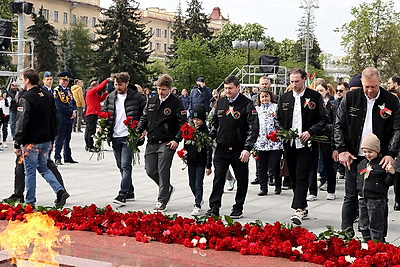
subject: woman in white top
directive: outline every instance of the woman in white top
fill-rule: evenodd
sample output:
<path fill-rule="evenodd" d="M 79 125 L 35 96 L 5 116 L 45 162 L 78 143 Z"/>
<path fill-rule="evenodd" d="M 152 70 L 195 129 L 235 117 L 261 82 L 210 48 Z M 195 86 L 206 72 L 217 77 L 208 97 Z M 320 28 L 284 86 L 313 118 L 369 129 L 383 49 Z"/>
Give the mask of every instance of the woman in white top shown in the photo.
<path fill-rule="evenodd" d="M 6 141 L 8 136 L 8 126 L 9 120 L 10 108 L 11 98 L 8 96 L 6 91 L 2 91 L 0 97 L 0 108 L 3 112 L 0 112 L 1 117 L 0 120 L 0 126 L 2 129 L 2 139 L 3 143 L 2 144 L 3 148 L 7 147 Z"/>
<path fill-rule="evenodd" d="M 280 175 L 280 162 L 283 151 L 283 146 L 281 141 L 275 141 L 267 139 L 267 135 L 268 135 L 276 131 L 274 120 L 276 115 L 277 105 L 274 100 L 272 91 L 265 89 L 261 89 L 258 95 L 256 108 L 259 118 L 259 136 L 254 146 L 255 149 L 258 150 L 259 157 L 257 166 L 258 170 L 258 176 L 260 183 L 260 191 L 257 195 L 262 196 L 267 195 L 268 191 L 268 167 L 270 167 L 275 183 L 275 194 L 280 194 L 282 181 Z"/>

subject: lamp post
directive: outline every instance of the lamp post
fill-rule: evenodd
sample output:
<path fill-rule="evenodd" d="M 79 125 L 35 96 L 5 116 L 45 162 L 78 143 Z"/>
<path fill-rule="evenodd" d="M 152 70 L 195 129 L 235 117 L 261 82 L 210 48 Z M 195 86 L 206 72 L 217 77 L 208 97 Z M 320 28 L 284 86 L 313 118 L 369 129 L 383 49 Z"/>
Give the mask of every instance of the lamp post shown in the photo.
<path fill-rule="evenodd" d="M 300 8 L 306 9 L 305 10 L 307 16 L 306 29 L 306 59 L 305 70 L 308 75 L 309 56 L 310 44 L 310 26 L 311 22 L 312 8 L 319 8 L 318 4 L 318 0 L 299 0 L 301 1 Z"/>
<path fill-rule="evenodd" d="M 249 67 L 250 63 L 250 49 L 257 49 L 261 50 L 265 48 L 265 45 L 263 41 L 257 41 L 249 39 L 241 41 L 238 40 L 232 41 L 232 47 L 235 49 L 247 49 L 247 64 Z"/>

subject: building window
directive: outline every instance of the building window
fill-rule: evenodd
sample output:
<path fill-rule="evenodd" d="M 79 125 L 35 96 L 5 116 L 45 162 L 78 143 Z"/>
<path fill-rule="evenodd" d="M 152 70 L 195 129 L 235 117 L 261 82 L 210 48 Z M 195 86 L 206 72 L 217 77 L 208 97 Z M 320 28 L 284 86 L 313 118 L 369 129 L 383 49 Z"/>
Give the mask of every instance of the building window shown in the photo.
<path fill-rule="evenodd" d="M 63 23 L 66 24 L 68 23 L 68 13 L 67 12 L 63 12 Z"/>
<path fill-rule="evenodd" d="M 160 37 L 161 35 L 161 29 L 158 29 L 157 27 L 156 32 L 156 37 Z"/>
<path fill-rule="evenodd" d="M 92 27 L 96 27 L 96 21 L 97 21 L 95 17 L 92 17 Z"/>
<path fill-rule="evenodd" d="M 168 37 L 167 30 L 163 30 L 163 38 L 167 38 Z"/>
<path fill-rule="evenodd" d="M 173 33 L 174 32 L 170 31 L 170 39 L 173 39 Z"/>
<path fill-rule="evenodd" d="M 165 53 L 167 50 L 167 46 L 168 45 L 164 44 L 164 49 Z"/>
<path fill-rule="evenodd" d="M 153 46 L 151 41 L 150 43 L 150 47 L 149 45 L 150 50 L 153 50 Z"/>
<path fill-rule="evenodd" d="M 157 51 L 161 51 L 161 43 L 156 43 L 156 49 Z"/>
<path fill-rule="evenodd" d="M 149 31 L 150 35 L 153 34 L 153 28 L 151 27 L 150 26 Z"/>
<path fill-rule="evenodd" d="M 58 11 L 54 11 L 54 22 L 58 22 Z"/>
<path fill-rule="evenodd" d="M 74 13 L 72 16 L 72 24 L 76 24 L 77 20 L 77 17 Z"/>
<path fill-rule="evenodd" d="M 88 26 L 88 17 L 86 16 L 80 16 L 80 20 L 81 22 L 84 26 Z"/>
<path fill-rule="evenodd" d="M 49 10 L 45 9 L 43 9 L 42 12 L 43 17 L 47 20 L 49 20 Z"/>

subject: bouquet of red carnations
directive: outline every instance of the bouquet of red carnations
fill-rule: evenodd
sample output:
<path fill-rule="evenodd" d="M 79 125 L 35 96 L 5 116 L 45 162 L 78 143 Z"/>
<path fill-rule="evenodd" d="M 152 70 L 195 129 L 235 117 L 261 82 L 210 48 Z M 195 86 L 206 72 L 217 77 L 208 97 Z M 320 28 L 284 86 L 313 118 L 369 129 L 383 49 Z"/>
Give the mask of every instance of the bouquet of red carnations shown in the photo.
<path fill-rule="evenodd" d="M 132 117 L 128 116 L 123 122 L 127 127 L 129 132 L 128 137 L 127 135 L 128 139 L 126 142 L 126 146 L 127 144 L 132 150 L 134 157 L 134 158 L 133 162 L 135 166 L 137 162 L 140 164 L 140 153 L 139 155 L 140 150 L 138 148 L 138 143 L 140 139 L 140 134 L 137 130 L 138 121 L 133 119 Z"/>
<path fill-rule="evenodd" d="M 204 133 L 199 131 L 187 123 L 186 123 L 181 127 L 182 135 L 183 139 L 185 140 L 185 144 L 191 144 L 197 147 L 197 149 L 199 152 L 204 148 L 207 146 L 211 146 L 211 142 L 208 136 Z"/>
<path fill-rule="evenodd" d="M 280 140 L 285 143 L 289 142 L 293 143 L 299 136 L 298 130 L 296 129 L 291 129 L 285 130 L 287 129 L 280 129 L 282 130 L 277 130 L 274 132 L 272 132 L 266 136 L 267 139 L 273 141 L 273 142 L 277 142 Z M 312 143 L 312 142 L 327 143 L 329 142 L 329 138 L 326 136 L 311 136 L 306 142 L 302 142 L 303 145 L 307 147 L 311 147 Z"/>
<path fill-rule="evenodd" d="M 98 118 L 97 124 L 99 127 L 96 133 L 92 137 L 95 139 L 93 153 L 97 153 L 97 160 L 103 159 L 104 158 L 104 154 L 103 141 L 106 141 L 109 129 L 109 125 L 107 125 L 107 120 L 112 116 L 111 112 L 101 112 L 98 114 L 99 120 Z M 90 159 L 92 158 L 91 156 Z"/>

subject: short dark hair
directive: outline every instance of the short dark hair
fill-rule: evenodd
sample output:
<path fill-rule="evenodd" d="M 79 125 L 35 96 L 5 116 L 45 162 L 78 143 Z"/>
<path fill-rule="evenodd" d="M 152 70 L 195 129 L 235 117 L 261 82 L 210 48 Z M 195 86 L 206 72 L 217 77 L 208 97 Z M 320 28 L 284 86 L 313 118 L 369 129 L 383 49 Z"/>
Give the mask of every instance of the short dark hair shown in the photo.
<path fill-rule="evenodd" d="M 156 86 L 159 87 L 164 86 L 168 88 L 172 89 L 172 85 L 173 81 L 171 77 L 167 74 L 163 74 L 159 76 L 156 82 Z"/>
<path fill-rule="evenodd" d="M 236 86 L 239 86 L 240 84 L 240 82 L 237 76 L 233 75 L 231 75 L 227 77 L 224 80 L 224 84 L 227 84 L 232 83 Z"/>
<path fill-rule="evenodd" d="M 39 75 L 37 71 L 33 69 L 28 67 L 28 68 L 23 69 L 20 74 L 25 78 L 23 79 L 29 79 L 30 83 L 33 85 L 38 85 L 39 83 Z"/>
<path fill-rule="evenodd" d="M 394 76 L 391 78 L 393 83 L 394 82 L 396 82 L 399 86 L 400 84 L 400 76 Z"/>
<path fill-rule="evenodd" d="M 121 72 L 119 73 L 113 74 L 113 79 L 116 80 L 117 83 L 129 83 L 130 77 L 130 75 L 126 72 Z"/>
<path fill-rule="evenodd" d="M 261 93 L 267 93 L 271 96 L 270 97 L 272 103 L 276 103 L 274 96 L 272 91 L 268 89 L 261 89 L 257 95 L 257 106 L 260 106 L 261 104 L 261 99 L 260 101 Z"/>
<path fill-rule="evenodd" d="M 307 74 L 303 69 L 299 68 L 294 68 L 290 70 L 289 73 L 289 77 L 292 74 L 300 74 L 302 79 L 306 79 L 307 78 Z"/>
<path fill-rule="evenodd" d="M 343 82 L 339 82 L 337 85 L 337 86 L 342 85 L 348 90 L 349 88 L 349 83 L 345 82 L 341 83 Z"/>

